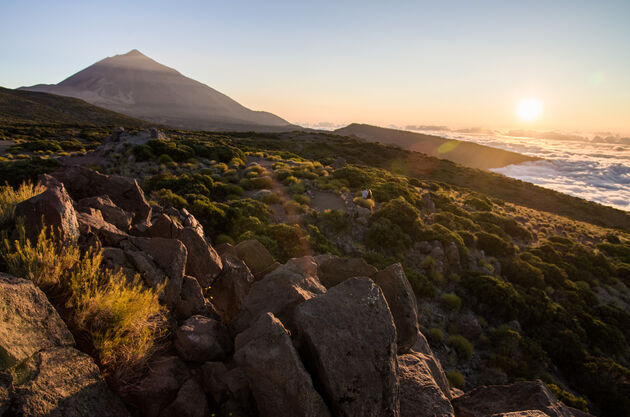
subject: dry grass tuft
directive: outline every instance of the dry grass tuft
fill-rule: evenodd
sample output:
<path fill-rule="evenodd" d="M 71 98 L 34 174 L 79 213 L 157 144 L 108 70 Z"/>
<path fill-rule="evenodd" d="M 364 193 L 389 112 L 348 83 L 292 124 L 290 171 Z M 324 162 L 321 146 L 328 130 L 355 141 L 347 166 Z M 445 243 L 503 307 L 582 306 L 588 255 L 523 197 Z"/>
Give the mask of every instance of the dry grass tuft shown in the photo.
<path fill-rule="evenodd" d="M 29 182 L 23 183 L 16 189 L 8 185 L 0 186 L 0 228 L 5 226 L 14 219 L 15 208 L 19 203 L 39 194 L 45 191 L 45 187 L 39 184 L 35 185 Z"/>

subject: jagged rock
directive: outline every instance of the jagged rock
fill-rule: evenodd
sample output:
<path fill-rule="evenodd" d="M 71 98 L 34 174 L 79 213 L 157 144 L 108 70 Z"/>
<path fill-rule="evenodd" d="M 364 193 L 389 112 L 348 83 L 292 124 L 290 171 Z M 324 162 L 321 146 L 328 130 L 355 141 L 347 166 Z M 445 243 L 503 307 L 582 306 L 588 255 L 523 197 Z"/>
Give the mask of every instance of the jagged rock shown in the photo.
<path fill-rule="evenodd" d="M 127 232 L 130 228 L 132 223 L 133 215 L 116 206 L 109 197 L 110 196 L 106 196 L 89 197 L 82 199 L 77 202 L 77 207 L 79 211 L 87 211 L 91 208 L 99 210 L 102 214 L 103 219 L 107 222 L 112 224 L 122 231 Z"/>
<path fill-rule="evenodd" d="M 175 347 L 180 357 L 187 361 L 202 362 L 209 361 L 224 360 L 233 349 L 233 343 L 227 331 L 220 321 L 199 315 L 195 315 L 186 320 L 178 329 L 176 333 L 175 343 Z"/>
<path fill-rule="evenodd" d="M 481 386 L 453 400 L 452 404 L 458 417 L 489 417 L 497 414 L 501 415 L 506 413 L 524 411 L 540 411 L 545 413 L 550 417 L 574 417 L 574 413 L 554 396 L 541 380 L 533 381 L 518 382 L 508 385 Z"/>
<path fill-rule="evenodd" d="M 223 415 L 245 416 L 255 415 L 252 395 L 247 377 L 240 367 L 230 369 L 222 362 L 207 362 L 202 366 L 203 384 L 204 390 L 210 394 L 215 404 L 222 404 Z"/>
<path fill-rule="evenodd" d="M 202 288 L 194 277 L 184 275 L 180 297 L 175 310 L 178 318 L 183 319 L 189 318 L 193 315 L 201 315 L 219 320 L 219 315 L 212 304 L 203 295 Z"/>
<path fill-rule="evenodd" d="M 223 258 L 224 256 L 228 256 L 228 255 L 234 258 L 238 258 L 238 256 L 235 249 L 233 245 L 229 243 L 221 243 L 219 244 L 214 246 L 215 249 L 219 255 Z"/>
<path fill-rule="evenodd" d="M 56 346 L 70 346 L 74 344 L 74 340 L 60 316 L 50 303 L 42 291 L 31 281 L 0 273 L 0 327 L 0 371 L 7 369 L 27 359 L 39 351 Z"/>
<path fill-rule="evenodd" d="M 79 225 L 73 203 L 64 186 L 50 178 L 47 182 L 52 185 L 43 192 L 18 204 L 15 209 L 15 217 L 22 217 L 24 220 L 24 225 L 26 237 L 33 242 L 35 242 L 42 228 L 42 222 L 47 227 L 51 227 L 55 236 L 61 240 L 69 240 L 79 237 Z"/>
<path fill-rule="evenodd" d="M 233 319 L 240 310 L 243 304 L 251 286 L 254 282 L 254 278 L 249 269 L 242 261 L 228 255 L 222 258 L 223 270 L 221 274 L 208 291 L 208 295 L 221 316 L 223 322 L 227 324 Z"/>
<path fill-rule="evenodd" d="M 249 329 L 239 334 L 236 339 L 234 359 L 245 372 L 251 383 L 253 393 L 260 415 L 272 417 L 281 415 L 318 417 L 330 415 L 322 399 L 313 386 L 311 378 L 305 369 L 282 323 L 271 313 L 262 315 Z"/>
<path fill-rule="evenodd" d="M 180 298 L 181 289 L 187 258 L 187 248 L 177 239 L 153 238 L 131 237 L 120 243 L 121 246 L 139 271 L 148 285 L 154 288 L 166 282 L 161 299 L 170 306 L 176 305 Z"/>
<path fill-rule="evenodd" d="M 410 352 L 412 354 L 417 358 L 424 361 L 431 374 L 431 376 L 446 398 L 450 400 L 454 398 L 453 391 L 461 391 L 456 389 L 450 388 L 450 385 L 441 365 L 433 353 L 424 335 L 419 331 L 416 343 L 415 343 Z M 459 394 L 463 394 L 463 390 L 462 392 Z"/>
<path fill-rule="evenodd" d="M 514 412 L 504 413 L 500 413 L 492 415 L 491 417 L 549 417 L 549 415 L 541 411 L 533 410 L 529 410 L 525 411 Z"/>
<path fill-rule="evenodd" d="M 370 277 L 375 274 L 378 270 L 361 258 L 343 258 L 329 254 L 317 255 L 314 259 L 318 266 L 318 277 L 320 281 L 326 288 L 330 288 L 344 281 L 349 278 L 362 276 L 366 277 Z"/>
<path fill-rule="evenodd" d="M 151 227 L 148 228 L 146 234 L 151 237 L 156 237 L 174 239 L 178 239 L 186 246 L 188 254 L 186 265 L 186 273 L 196 278 L 203 288 L 209 287 L 222 270 L 222 263 L 221 259 L 214 249 L 208 244 L 203 235 L 203 229 L 188 227 L 183 227 L 179 222 L 164 214 L 160 214 L 155 220 Z M 188 223 L 192 223 L 191 219 Z"/>
<path fill-rule="evenodd" d="M 153 360 L 148 368 L 150 372 L 141 379 L 139 383 L 135 385 L 129 395 L 145 417 L 158 417 L 161 411 L 176 399 L 179 390 L 185 381 L 189 379 L 190 374 L 184 362 L 175 356 L 158 357 Z"/>
<path fill-rule="evenodd" d="M 234 335 L 244 330 L 262 314 L 269 312 L 273 313 L 291 332 L 295 331 L 293 316 L 295 308 L 301 303 L 317 295 L 325 293 L 326 289 L 322 286 L 317 277 L 317 266 L 312 257 L 305 257 L 292 259 L 252 285 L 243 303 L 241 310 L 229 325 Z"/>
<path fill-rule="evenodd" d="M 186 264 L 186 272 L 191 275 L 197 278 L 201 286 L 205 288 L 210 286 L 214 280 L 220 273 L 223 267 L 221 259 L 214 249 L 206 242 L 202 234 L 201 236 L 193 229 L 189 227 L 185 227 L 180 233 L 178 237 L 186 247 L 189 255 Z"/>
<path fill-rule="evenodd" d="M 257 279 L 261 278 L 275 262 L 273 257 L 265 247 L 259 242 L 259 241 L 251 239 L 241 242 L 234 247 L 238 257 L 245 263 Z"/>
<path fill-rule="evenodd" d="M 191 378 L 184 383 L 179 390 L 174 401 L 160 413 L 159 417 L 205 417 L 209 415 L 209 408 L 205 394 L 197 382 Z"/>
<path fill-rule="evenodd" d="M 304 302 L 296 308 L 295 319 L 304 347 L 304 356 L 313 377 L 323 389 L 325 400 L 335 415 L 354 416 L 399 416 L 396 352 L 396 332 L 393 319 L 381 290 L 370 278 L 350 278 L 321 295 Z"/>
<path fill-rule="evenodd" d="M 75 165 L 55 172 L 53 176 L 63 183 L 72 197 L 77 201 L 89 197 L 93 197 L 107 195 L 116 206 L 128 212 L 133 213 L 133 223 L 148 223 L 151 213 L 151 208 L 146 199 L 143 192 L 135 179 L 114 175 L 105 175 L 91 170 L 85 167 Z"/>
<path fill-rule="evenodd" d="M 413 346 L 417 339 L 418 331 L 418 318 L 417 301 L 410 284 L 406 277 L 403 267 L 400 263 L 393 264 L 372 276 L 373 281 L 380 286 L 387 301 L 395 323 L 397 332 L 397 344 L 399 353 L 405 353 Z"/>
<path fill-rule="evenodd" d="M 454 417 L 454 412 L 450 402 L 434 379 L 432 373 L 427 364 L 420 355 L 412 352 L 398 356 L 398 378 L 400 389 L 400 417 Z"/>
<path fill-rule="evenodd" d="M 62 417 L 85 417 L 97 415 L 107 417 L 131 416 L 118 397 L 111 392 L 100 375 L 99 369 L 90 357 L 74 348 L 65 346 L 46 349 L 36 353 L 20 365 L 20 378 L 14 381 L 14 389 L 12 401 L 9 411 L 9 415 L 19 417 L 37 417 L 41 416 Z"/>
<path fill-rule="evenodd" d="M 86 210 L 77 212 L 76 217 L 81 235 L 87 235 L 92 233 L 98 237 L 102 236 L 106 236 L 105 239 L 110 241 L 109 237 L 118 237 L 121 239 L 128 237 L 125 233 L 121 231 L 113 225 L 105 221 L 101 213 L 98 209 L 88 208 Z"/>

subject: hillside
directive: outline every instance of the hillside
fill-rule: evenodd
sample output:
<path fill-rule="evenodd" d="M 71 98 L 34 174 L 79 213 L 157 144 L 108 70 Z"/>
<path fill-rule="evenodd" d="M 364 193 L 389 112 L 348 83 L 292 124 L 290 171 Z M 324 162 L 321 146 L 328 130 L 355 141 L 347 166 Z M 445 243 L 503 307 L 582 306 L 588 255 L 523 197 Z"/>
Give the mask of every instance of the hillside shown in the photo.
<path fill-rule="evenodd" d="M 583 417 L 586 410 L 600 417 L 624 416 L 629 407 L 630 355 L 626 347 L 630 326 L 630 238 L 627 213 L 483 171 L 395 147 L 325 133 L 217 133 L 170 130 L 164 132 L 99 130 L 88 143 L 85 130 L 48 127 L 32 132 L 3 126 L 4 138 L 17 142 L 0 159 L 0 181 L 15 185 L 53 170 L 54 179 L 42 177 L 50 192 L 15 211 L 37 218 L 48 202 L 69 217 L 74 212 L 77 221 L 61 221 L 63 236 L 77 236 L 81 245 L 102 244 L 104 256 L 76 262 L 65 271 L 49 268 L 67 279 L 86 276 L 78 273 L 92 259 L 129 276 L 139 273 L 143 284 L 137 287 L 116 284 L 116 294 L 143 300 L 143 310 L 122 310 L 108 326 L 130 325 L 125 315 L 136 314 L 138 335 L 95 325 L 94 303 L 114 302 L 106 298 L 80 298 L 83 286 L 46 287 L 73 332 L 81 322 L 80 341 L 106 339 L 106 344 L 76 347 L 90 354 L 104 370 L 110 385 L 136 413 L 147 415 L 181 413 L 193 404 L 201 411 L 238 415 L 282 415 L 271 403 L 303 411 L 305 400 L 323 415 L 365 415 L 364 404 L 389 410 L 383 414 L 403 417 L 440 415 L 455 417 L 474 415 L 477 406 L 496 414 L 536 410 L 558 416 Z M 7 244 L 0 270 L 21 275 L 29 252 Z M 167 313 L 158 332 L 144 314 L 157 314 L 161 305 Z M 131 357 L 125 349 L 126 341 L 144 337 Z M 164 378 L 171 382 L 162 395 L 150 390 Z M 36 220 L 25 222 L 25 233 L 32 237 L 38 230 Z M 102 275 L 99 282 L 123 282 L 115 275 Z M 79 297 L 74 304 L 58 298 L 60 293 Z M 354 401 L 334 381 L 346 381 Z M 372 190 L 374 198 L 362 199 L 363 188 Z M 4 220 L 6 233 L 13 233 L 13 222 Z M 542 201 L 550 206 L 544 211 L 533 208 Z M 19 387 L 14 408 L 25 391 Z M 159 307 L 154 289 L 162 289 Z M 159 339 L 162 350 L 150 349 Z M 394 380 L 401 385 L 397 398 Z"/>
<path fill-rule="evenodd" d="M 155 61 L 136 50 L 127 53 L 106 58 L 86 68 L 55 85 L 37 85 L 21 89 L 32 91 L 40 91 L 60 95 L 80 98 L 92 104 L 134 117 L 160 124 L 189 129 L 204 130 L 252 130 L 267 131 L 290 130 L 296 127 L 279 117 L 267 112 L 250 110 L 229 97 L 206 85 L 185 76 L 173 69 Z"/>
<path fill-rule="evenodd" d="M 512 152 L 468 142 L 448 139 L 435 136 L 355 123 L 334 131 L 338 135 L 355 137 L 368 141 L 399 146 L 405 149 L 426 154 L 434 157 L 446 159 L 465 166 L 487 170 L 539 159 Z"/>
<path fill-rule="evenodd" d="M 7 124 L 27 124 L 31 125 L 46 124 L 88 125 L 103 126 L 123 126 L 134 127 L 149 126 L 147 122 L 95 106 L 79 99 L 68 97 L 64 97 L 47 93 L 8 89 L 0 87 L 0 123 Z"/>

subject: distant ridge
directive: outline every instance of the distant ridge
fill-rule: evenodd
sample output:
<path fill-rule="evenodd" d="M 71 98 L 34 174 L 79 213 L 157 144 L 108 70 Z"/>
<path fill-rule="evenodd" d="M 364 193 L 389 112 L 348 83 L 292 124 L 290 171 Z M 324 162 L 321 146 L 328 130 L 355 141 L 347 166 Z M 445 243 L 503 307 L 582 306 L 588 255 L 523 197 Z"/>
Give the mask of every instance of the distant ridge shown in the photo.
<path fill-rule="evenodd" d="M 532 157 L 521 154 L 464 141 L 453 140 L 435 136 L 363 124 L 354 123 L 342 128 L 335 130 L 336 134 L 355 137 L 367 141 L 400 146 L 405 149 L 423 153 L 435 157 L 449 160 L 469 167 L 487 170 L 530 161 L 540 160 L 540 158 Z"/>
<path fill-rule="evenodd" d="M 13 90 L 0 87 L 0 123 L 37 124 L 65 124 L 138 127 L 149 126 L 150 123 L 95 106 L 79 99 L 38 92 Z"/>
<path fill-rule="evenodd" d="M 55 85 L 40 84 L 30 87 L 22 87 L 23 90 L 46 92 L 59 95 L 80 98 L 92 104 L 133 117 L 170 126 L 194 130 L 244 130 L 273 131 L 292 130 L 297 127 L 283 119 L 268 112 L 252 111 L 225 95 L 204 84 L 184 76 L 174 69 L 160 64 L 135 49 L 127 53 L 106 58 L 90 66 Z"/>

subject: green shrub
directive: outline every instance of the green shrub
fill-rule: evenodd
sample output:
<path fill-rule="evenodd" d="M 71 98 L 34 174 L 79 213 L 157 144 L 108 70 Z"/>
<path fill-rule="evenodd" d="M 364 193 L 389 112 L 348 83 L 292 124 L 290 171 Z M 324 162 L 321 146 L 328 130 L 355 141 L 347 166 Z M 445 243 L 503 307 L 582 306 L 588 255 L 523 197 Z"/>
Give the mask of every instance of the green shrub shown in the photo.
<path fill-rule="evenodd" d="M 464 336 L 458 335 L 450 335 L 447 340 L 447 344 L 453 348 L 456 352 L 459 358 L 463 360 L 469 360 L 472 356 L 474 349 L 473 345 Z"/>
<path fill-rule="evenodd" d="M 454 313 L 459 311 L 462 303 L 460 297 L 455 294 L 443 294 L 440 299 L 443 306 L 450 312 Z"/>
<path fill-rule="evenodd" d="M 188 207 L 188 202 L 182 197 L 175 193 L 169 189 L 162 188 L 154 194 L 154 198 L 161 206 L 166 207 L 174 207 L 179 209 Z"/>
<path fill-rule="evenodd" d="M 132 148 L 132 153 L 135 157 L 136 161 L 142 162 L 151 160 L 155 157 L 152 150 L 150 146 L 144 145 L 137 145 Z"/>
<path fill-rule="evenodd" d="M 430 329 L 428 334 L 431 341 L 435 343 L 441 343 L 445 340 L 445 336 L 443 332 L 440 328 L 435 328 L 435 327 Z"/>
<path fill-rule="evenodd" d="M 510 283 L 491 276 L 473 274 L 467 276 L 462 279 L 462 283 L 470 295 L 476 298 L 476 302 L 471 300 L 471 305 L 475 310 L 490 316 L 500 317 L 506 320 L 511 320 L 516 318 L 520 308 L 523 306 L 523 299 L 516 290 Z"/>
<path fill-rule="evenodd" d="M 517 257 L 517 258 L 511 260 L 503 263 L 503 275 L 510 281 L 526 288 L 532 287 L 545 288 L 545 281 L 543 272 L 541 270 Z"/>
<path fill-rule="evenodd" d="M 400 230 L 411 236 L 418 236 L 423 228 L 423 223 L 420 217 L 420 211 L 415 207 L 408 203 L 403 197 L 400 197 L 383 204 L 374 214 L 371 220 L 375 222 L 381 219 L 386 219 L 392 224 L 398 226 Z"/>
<path fill-rule="evenodd" d="M 465 379 L 463 375 L 463 374 L 456 370 L 449 370 L 446 375 L 448 380 L 451 387 L 458 388 L 463 388 L 465 384 Z"/>
<path fill-rule="evenodd" d="M 158 159 L 158 162 L 161 164 L 168 164 L 174 162 L 172 158 L 169 155 L 165 154 L 161 154 Z"/>
<path fill-rule="evenodd" d="M 493 234 L 481 231 L 475 234 L 478 246 L 478 247 L 488 254 L 494 256 L 510 256 L 514 255 L 515 251 L 514 245 L 510 242 L 505 241 L 495 234 Z"/>
<path fill-rule="evenodd" d="M 464 202 L 467 205 L 478 211 L 491 211 L 493 205 L 491 201 L 485 197 L 481 198 L 471 196 L 466 198 Z"/>
<path fill-rule="evenodd" d="M 359 206 L 372 210 L 373 210 L 375 204 L 374 200 L 370 199 L 365 199 L 361 197 L 354 197 L 353 202 Z"/>

